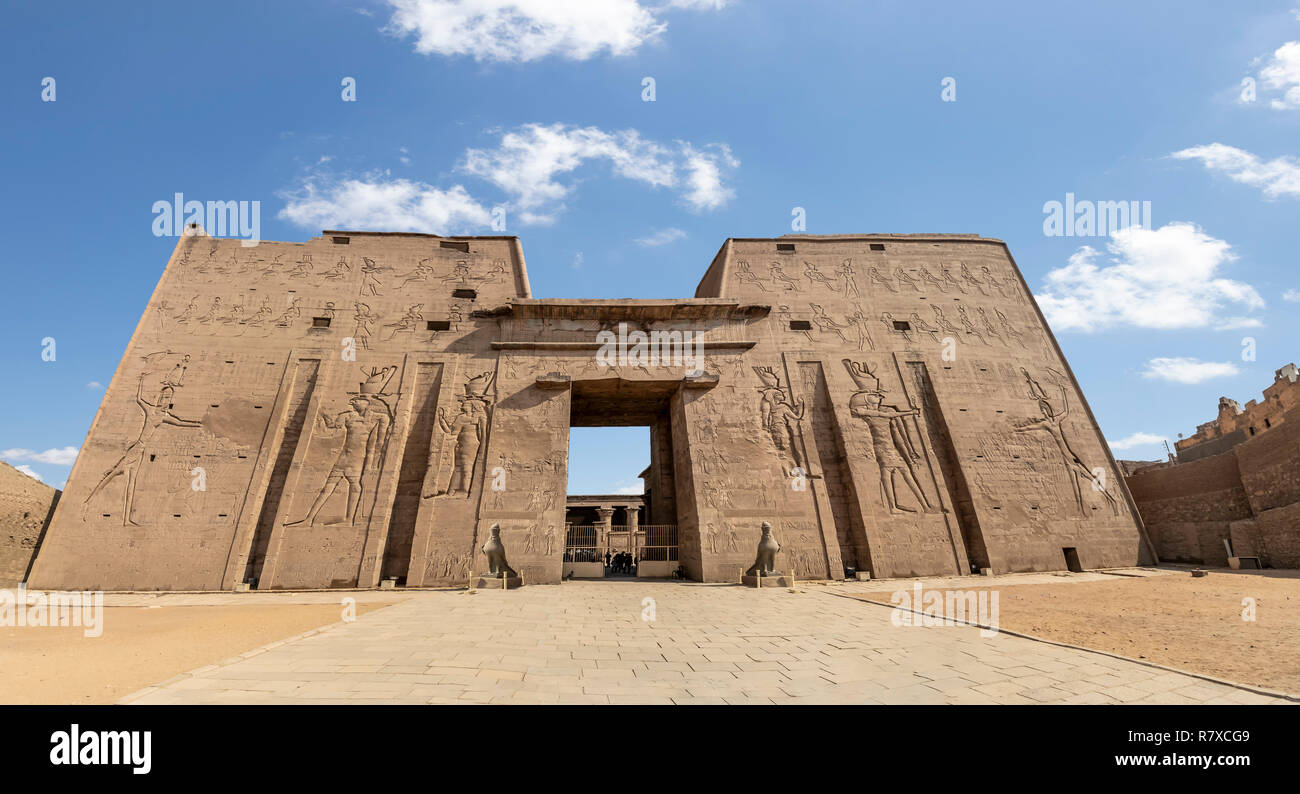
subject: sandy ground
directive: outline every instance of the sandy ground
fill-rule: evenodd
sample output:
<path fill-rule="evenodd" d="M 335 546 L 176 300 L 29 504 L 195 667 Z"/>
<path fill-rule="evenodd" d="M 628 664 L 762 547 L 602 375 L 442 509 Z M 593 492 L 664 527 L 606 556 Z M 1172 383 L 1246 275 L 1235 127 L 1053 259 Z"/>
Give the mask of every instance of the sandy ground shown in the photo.
<path fill-rule="evenodd" d="M 0 704 L 109 704 L 128 694 L 196 668 L 221 661 L 275 641 L 342 620 L 339 604 L 287 604 L 279 605 L 135 607 L 104 607 L 103 634 L 96 638 L 85 637 L 81 627 L 0 627 Z M 381 603 L 358 603 L 355 610 L 358 616 L 386 605 Z"/>
<path fill-rule="evenodd" d="M 1187 571 L 1145 578 L 1112 578 L 1108 580 L 998 586 L 1000 627 L 1055 641 L 1096 649 L 1229 680 L 1300 695 L 1300 571 L 1240 572 L 1213 568 L 1206 577 L 1195 578 Z M 1242 620 L 1244 598 L 1255 599 L 1256 621 Z M 903 585 L 861 597 L 889 604 L 891 593 Z"/>

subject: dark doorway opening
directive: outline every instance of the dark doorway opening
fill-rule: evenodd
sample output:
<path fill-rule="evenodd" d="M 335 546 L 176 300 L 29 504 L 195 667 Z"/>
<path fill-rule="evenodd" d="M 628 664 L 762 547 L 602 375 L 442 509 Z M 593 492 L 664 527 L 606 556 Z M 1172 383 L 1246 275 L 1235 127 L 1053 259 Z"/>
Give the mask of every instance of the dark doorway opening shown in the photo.
<path fill-rule="evenodd" d="M 1064 547 L 1063 551 L 1066 563 L 1067 569 L 1072 572 L 1083 572 L 1083 568 L 1076 548 L 1072 547 Z"/>

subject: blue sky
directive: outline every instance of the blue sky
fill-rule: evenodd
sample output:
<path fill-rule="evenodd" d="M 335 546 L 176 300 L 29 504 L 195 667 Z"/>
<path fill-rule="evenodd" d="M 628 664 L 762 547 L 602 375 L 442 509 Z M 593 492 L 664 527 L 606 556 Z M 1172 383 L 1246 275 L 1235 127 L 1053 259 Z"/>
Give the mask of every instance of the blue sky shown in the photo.
<path fill-rule="evenodd" d="M 1160 444 L 1122 444 L 1136 434 L 1172 439 L 1213 417 L 1219 395 L 1256 399 L 1276 368 L 1296 359 L 1299 255 L 1293 237 L 1300 197 L 1300 0 L 1276 3 L 1100 2 L 1066 8 L 1043 3 L 814 2 L 614 0 L 590 4 L 492 0 L 324 0 L 320 2 L 225 2 L 189 12 L 173 3 L 50 2 L 6 5 L 0 61 L 0 205 L 7 222 L 0 354 L 9 387 L 0 392 L 0 456 L 60 486 L 175 240 L 154 236 L 152 206 L 180 191 L 191 199 L 261 201 L 261 238 L 303 241 L 327 226 L 488 235 L 491 209 L 505 207 L 508 233 L 521 236 L 536 297 L 687 297 L 725 237 L 787 234 L 794 206 L 806 208 L 808 232 L 970 232 L 1005 239 L 1040 300 L 1117 457 L 1158 458 Z M 575 433 L 572 491 L 629 488 L 647 457 L 644 431 Z M 1087 201 L 1151 201 L 1148 226 L 1109 237 L 1048 237 L 1042 207 L 1069 193 Z M 627 472 L 608 467 L 609 456 L 629 447 Z M 341 99 L 344 77 L 356 80 L 356 102 Z M 1242 360 L 1243 337 L 1255 339 L 1256 360 Z M 54 77 L 55 102 L 41 101 L 45 77 Z M 56 360 L 41 359 L 44 338 L 56 340 Z M 941 99 L 945 77 L 955 79 L 956 101 Z M 642 101 L 645 76 L 655 80 L 655 102 Z M 1254 80 L 1254 101 L 1243 99 L 1245 78 Z"/>

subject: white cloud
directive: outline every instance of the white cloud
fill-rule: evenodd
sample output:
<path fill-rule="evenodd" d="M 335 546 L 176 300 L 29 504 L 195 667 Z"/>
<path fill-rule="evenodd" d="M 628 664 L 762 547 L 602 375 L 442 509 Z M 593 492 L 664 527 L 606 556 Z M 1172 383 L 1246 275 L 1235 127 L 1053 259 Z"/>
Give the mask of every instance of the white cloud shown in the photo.
<path fill-rule="evenodd" d="M 1283 196 L 1300 197 L 1300 160 L 1290 156 L 1281 156 L 1267 162 L 1245 150 L 1215 142 L 1211 144 L 1188 148 L 1171 154 L 1174 158 L 1188 160 L 1200 160 L 1207 169 L 1224 174 L 1234 181 L 1260 188 L 1268 198 L 1277 198 Z"/>
<path fill-rule="evenodd" d="M 1284 44 L 1276 50 L 1260 71 L 1259 76 L 1264 86 L 1281 92 L 1281 97 L 1271 100 L 1270 107 L 1280 110 L 1300 108 L 1300 41 L 1292 41 Z"/>
<path fill-rule="evenodd" d="M 1233 362 L 1203 362 L 1195 358 L 1181 357 L 1162 357 L 1152 359 L 1147 362 L 1147 369 L 1142 376 L 1149 379 L 1158 379 L 1185 384 L 1195 384 L 1211 379 L 1238 375 L 1238 367 Z"/>
<path fill-rule="evenodd" d="M 1221 267 L 1235 258 L 1227 242 L 1208 236 L 1191 223 L 1172 223 L 1155 230 L 1132 226 L 1115 232 L 1107 244 L 1108 261 L 1099 261 L 1103 254 L 1086 245 L 1070 257 L 1068 266 L 1051 270 L 1045 278 L 1043 291 L 1036 297 L 1051 326 L 1058 331 L 1078 330 L 1087 332 L 1125 326 L 1159 329 L 1198 328 L 1228 322 L 1219 315 L 1228 305 L 1252 311 L 1264 307 L 1264 301 L 1250 284 L 1219 277 Z"/>
<path fill-rule="evenodd" d="M 635 486 L 625 486 L 617 488 L 614 493 L 619 494 L 636 495 L 640 495 L 644 493 L 644 485 L 637 485 Z"/>
<path fill-rule="evenodd" d="M 686 204 L 695 210 L 714 209 L 726 203 L 735 193 L 723 184 L 724 175 L 740 165 L 724 144 L 709 144 L 699 148 L 681 140 L 670 146 L 645 139 L 634 129 L 608 132 L 595 127 L 577 128 L 558 123 L 547 125 L 532 123 L 504 133 L 495 149 L 468 149 L 459 170 L 487 180 L 508 194 L 522 224 L 543 224 L 553 222 L 575 187 L 559 180 L 589 162 L 606 162 L 616 175 L 654 187 L 678 188 Z"/>
<path fill-rule="evenodd" d="M 14 467 L 17 471 L 21 472 L 39 481 L 43 481 L 40 475 L 33 470 L 27 465 L 19 465 Z"/>
<path fill-rule="evenodd" d="M 75 462 L 78 452 L 76 447 L 67 446 L 63 448 L 54 448 L 39 452 L 28 449 L 17 448 L 0 451 L 0 458 L 10 461 L 27 461 L 51 465 L 70 466 Z"/>
<path fill-rule="evenodd" d="M 86 388 L 92 390 L 101 390 L 104 388 L 102 383 L 95 381 L 91 381 L 86 384 Z"/>
<path fill-rule="evenodd" d="M 1294 289 L 1288 289 L 1282 294 L 1283 300 L 1290 302 L 1300 302 L 1300 290 Z"/>
<path fill-rule="evenodd" d="M 523 225 L 554 223 L 577 187 L 579 169 L 590 164 L 605 164 L 615 175 L 653 187 L 677 190 L 683 203 L 695 211 L 717 209 L 735 196 L 724 180 L 740 165 L 725 144 L 713 143 L 698 147 L 683 141 L 663 144 L 643 138 L 635 129 L 608 132 L 595 127 L 578 128 L 559 123 L 548 125 L 534 123 L 501 133 L 495 148 L 468 148 L 456 170 L 484 180 L 503 191 L 509 199 L 499 205 L 509 210 L 508 218 Z M 278 217 L 307 228 L 350 228 L 383 231 L 431 232 L 444 234 L 467 233 L 491 227 L 492 210 L 460 184 L 445 190 L 425 183 L 392 176 L 388 171 L 373 172 L 358 178 L 341 178 L 315 168 L 296 189 L 279 194 L 287 201 Z"/>
<path fill-rule="evenodd" d="M 737 168 L 740 162 L 732 156 L 729 148 L 723 144 L 714 145 L 703 150 L 698 150 L 687 144 L 682 148 L 686 159 L 685 168 L 687 172 L 686 182 L 689 187 L 684 196 L 687 203 L 691 208 L 697 211 L 716 209 L 724 205 L 735 196 L 735 192 L 723 184 L 724 172 Z"/>
<path fill-rule="evenodd" d="M 1214 326 L 1214 330 L 1222 331 L 1227 330 L 1237 330 L 1251 328 L 1260 328 L 1265 325 L 1260 319 L 1251 317 L 1229 317 L 1217 322 Z"/>
<path fill-rule="evenodd" d="M 1127 450 L 1133 448 L 1161 444 L 1167 440 L 1164 436 L 1145 432 L 1137 432 L 1117 441 L 1108 441 L 1108 444 L 1113 451 Z"/>
<path fill-rule="evenodd" d="M 654 232 L 644 237 L 635 239 L 634 242 L 639 245 L 645 247 L 656 247 L 672 243 L 687 236 L 685 231 L 677 228 L 668 228 Z"/>
<path fill-rule="evenodd" d="M 308 179 L 295 191 L 285 194 L 286 206 L 279 213 L 279 217 L 300 226 L 320 229 L 343 228 L 383 231 L 449 234 L 463 233 L 490 227 L 491 211 L 476 200 L 459 184 L 445 191 L 424 183 L 400 178 L 392 179 L 385 174 L 371 174 L 359 179 L 332 179 L 315 176 Z"/>
<path fill-rule="evenodd" d="M 668 28 L 661 15 L 669 8 L 701 11 L 722 9 L 727 0 L 671 0 L 666 7 L 648 7 L 635 0 L 388 0 L 393 12 L 385 31 L 398 37 L 414 36 L 417 53 L 450 56 L 469 56 L 478 61 L 527 62 L 550 56 L 582 61 L 606 53 L 617 56 L 633 54 L 642 45 L 657 40 Z"/>

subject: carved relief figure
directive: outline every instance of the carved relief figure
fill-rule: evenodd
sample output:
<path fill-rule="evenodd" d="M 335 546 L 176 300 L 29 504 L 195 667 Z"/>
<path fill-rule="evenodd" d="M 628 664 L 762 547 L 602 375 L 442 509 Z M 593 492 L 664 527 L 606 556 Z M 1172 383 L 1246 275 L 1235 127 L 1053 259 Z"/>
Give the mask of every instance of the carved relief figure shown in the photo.
<path fill-rule="evenodd" d="M 324 279 L 331 280 L 338 280 L 344 278 L 351 269 L 346 257 L 342 255 L 339 260 L 331 269 L 326 271 L 322 274 Z"/>
<path fill-rule="evenodd" d="M 828 316 L 827 316 L 823 307 L 817 304 L 810 304 L 810 308 L 813 314 L 811 322 L 820 330 L 825 331 L 829 331 L 838 336 L 840 340 L 846 343 L 849 341 L 842 331 L 845 326 L 838 323 Z"/>
<path fill-rule="evenodd" d="M 381 284 L 379 278 L 379 274 L 388 268 L 377 265 L 372 259 L 363 257 L 363 262 L 360 269 L 363 277 L 359 295 L 380 296 L 378 289 Z"/>
<path fill-rule="evenodd" d="M 961 263 L 960 269 L 962 280 L 968 284 L 978 289 L 981 294 L 986 296 L 990 293 L 984 288 L 984 282 L 975 277 L 969 268 L 965 263 Z"/>
<path fill-rule="evenodd" d="M 358 392 L 351 393 L 348 409 L 334 415 L 318 414 L 318 420 L 329 430 L 343 430 L 344 438 L 334 463 L 326 477 L 325 482 L 305 517 L 297 521 L 286 522 L 285 526 L 309 525 L 314 526 L 319 513 L 341 483 L 347 484 L 345 519 L 337 525 L 351 526 L 356 524 L 363 488 L 363 479 L 368 471 L 377 464 L 382 468 L 382 457 L 386 449 L 392 422 L 391 408 L 383 399 L 382 389 L 396 367 L 386 367 L 381 370 L 372 369 L 367 375 Z"/>
<path fill-rule="evenodd" d="M 808 261 L 804 261 L 804 275 L 809 281 L 811 287 L 815 289 L 819 284 L 825 287 L 830 291 L 835 292 L 836 288 L 833 282 L 824 274 L 820 271 L 816 265 Z"/>
<path fill-rule="evenodd" d="M 751 284 L 758 287 L 760 291 L 766 292 L 768 290 L 762 282 L 751 270 L 750 262 L 742 260 L 737 263 L 737 279 L 739 283 Z"/>
<path fill-rule="evenodd" d="M 869 279 L 870 283 L 883 285 L 891 292 L 897 292 L 897 289 L 887 277 L 882 274 L 874 265 L 869 270 Z"/>
<path fill-rule="evenodd" d="M 487 433 L 489 418 L 489 404 L 486 394 L 494 379 L 494 374 L 485 372 L 468 380 L 464 387 L 465 395 L 457 397 L 460 401 L 460 412 L 454 417 L 449 417 L 445 408 L 439 408 L 437 422 L 446 439 L 454 439 L 453 444 L 452 468 L 447 487 L 441 488 L 427 482 L 422 497 L 429 498 L 439 495 L 463 493 L 467 498 L 470 492 L 474 470 Z M 431 461 L 429 476 L 440 476 L 439 468 Z M 440 447 L 430 453 L 440 455 Z"/>
<path fill-rule="evenodd" d="M 882 404 L 884 394 L 871 366 L 845 359 L 843 362 L 857 387 L 849 402 L 849 414 L 866 422 L 870 432 L 877 465 L 880 472 L 882 493 L 893 514 L 918 511 L 901 505 L 897 498 L 895 477 L 900 478 L 911 491 L 925 513 L 938 512 L 928 500 L 915 475 L 913 462 L 920 459 L 904 421 L 905 417 L 919 415 L 919 409 L 910 407 L 906 410 Z"/>
<path fill-rule="evenodd" d="M 425 281 L 435 275 L 435 268 L 430 259 L 424 259 L 419 262 L 414 270 L 406 276 L 403 282 L 399 285 L 399 289 L 405 288 L 409 283 Z"/>
<path fill-rule="evenodd" d="M 781 388 L 779 377 L 771 367 L 758 367 L 752 367 L 761 382 L 760 421 L 780 454 L 788 452 L 793 461 L 792 467 L 807 471 L 803 461 L 799 443 L 800 437 L 799 423 L 803 418 L 806 408 L 801 398 L 796 405 L 791 403 L 785 389 Z"/>
<path fill-rule="evenodd" d="M 109 468 L 84 501 L 82 506 L 83 516 L 90 501 L 118 476 L 126 476 L 123 521 L 124 525 L 139 526 L 133 519 L 133 503 L 135 490 L 138 484 L 139 470 L 145 459 L 150 441 L 161 427 L 166 425 L 184 428 L 198 428 L 202 426 L 200 421 L 183 419 L 171 412 L 175 391 L 183 377 L 189 358 L 187 355 L 170 377 L 160 382 L 160 389 L 155 402 L 151 403 L 143 398 L 143 385 L 147 373 L 140 376 L 135 402 L 144 414 L 144 421 L 136 439 L 128 446 L 119 460 Z"/>
<path fill-rule="evenodd" d="M 933 341 L 938 342 L 939 338 L 937 333 L 938 329 L 928 324 L 925 320 L 921 318 L 917 312 L 912 312 L 909 318 L 910 325 L 914 329 L 929 336 Z"/>
<path fill-rule="evenodd" d="M 290 305 L 280 317 L 275 322 L 276 327 L 287 327 L 296 319 L 301 315 L 300 304 L 300 298 L 294 297 Z"/>
<path fill-rule="evenodd" d="M 1043 431 L 1049 434 L 1055 444 L 1067 477 L 1071 483 L 1076 506 L 1083 517 L 1087 515 L 1081 484 L 1086 482 L 1108 500 L 1115 515 L 1119 515 L 1119 504 L 1115 497 L 1097 483 L 1091 469 L 1072 448 L 1064 430 L 1063 423 L 1069 412 L 1068 393 L 1066 387 L 1060 382 L 1063 378 L 1057 373 L 1057 386 L 1060 392 L 1061 407 L 1059 411 L 1053 406 L 1041 385 L 1031 377 L 1026 369 L 1020 369 L 1028 384 L 1030 395 L 1037 403 L 1042 417 L 1029 419 L 1014 425 L 1014 431 L 1023 433 Z"/>
<path fill-rule="evenodd" d="M 837 269 L 837 274 L 843 281 L 843 289 L 846 298 L 860 297 L 860 291 L 856 283 L 855 272 L 852 264 L 851 259 L 845 259 Z"/>
<path fill-rule="evenodd" d="M 448 283 L 464 285 L 470 276 L 471 271 L 467 262 L 462 260 L 457 262 L 450 274 L 440 279 L 441 283 Z"/>
<path fill-rule="evenodd" d="M 385 325 L 383 328 L 388 329 L 393 329 L 385 341 L 390 341 L 399 333 L 403 331 L 414 331 L 423 320 L 422 308 L 424 304 L 420 303 L 409 306 L 405 313 L 397 322 Z"/>
<path fill-rule="evenodd" d="M 798 292 L 800 291 L 797 283 L 788 277 L 784 272 L 781 264 L 777 262 L 772 262 L 769 268 L 769 276 L 774 283 L 784 284 L 786 289 Z"/>
<path fill-rule="evenodd" d="M 353 336 L 355 340 L 361 348 L 368 349 L 368 341 L 373 331 L 372 325 L 380 319 L 379 315 L 374 313 L 366 303 L 354 303 L 355 310 L 354 317 L 356 324 Z"/>

